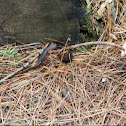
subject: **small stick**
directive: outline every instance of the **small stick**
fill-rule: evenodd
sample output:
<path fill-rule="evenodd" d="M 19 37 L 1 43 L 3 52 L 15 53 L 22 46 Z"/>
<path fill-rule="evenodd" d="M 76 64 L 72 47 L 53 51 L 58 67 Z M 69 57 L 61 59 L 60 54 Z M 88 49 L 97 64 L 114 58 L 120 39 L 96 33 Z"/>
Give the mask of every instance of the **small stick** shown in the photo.
<path fill-rule="evenodd" d="M 17 40 L 15 40 L 16 42 L 21 44 L 24 45 L 25 45 L 36 50 L 39 50 L 33 47 L 28 44 L 26 44 Z"/>
<path fill-rule="evenodd" d="M 53 39 L 44 37 L 44 39 L 46 39 L 50 41 L 53 41 L 58 43 L 65 44 L 65 42 L 60 41 Z"/>
<path fill-rule="evenodd" d="M 28 56 L 14 64 L 18 65 L 23 61 L 29 58 L 30 57 L 31 57 L 36 54 L 39 54 L 40 52 L 40 50 L 36 52 L 31 54 L 31 55 Z"/>
<path fill-rule="evenodd" d="M 67 47 L 66 49 L 71 49 L 76 48 L 82 46 L 96 45 L 102 45 L 113 46 L 125 51 L 125 49 L 123 47 L 113 43 L 107 42 L 101 42 L 95 41 L 97 42 L 90 42 L 78 44 Z"/>
<path fill-rule="evenodd" d="M 65 49 L 72 49 L 77 48 L 83 46 L 96 45 L 100 45 L 113 46 L 122 50 L 125 51 L 125 49 L 123 47 L 113 43 L 107 42 L 101 42 L 97 41 L 95 42 L 87 42 L 74 45 L 70 46 L 69 46 Z M 64 49 L 58 49 L 60 50 L 55 50 L 54 53 L 56 53 L 63 50 Z"/>
<path fill-rule="evenodd" d="M 24 65 L 22 65 L 24 66 L 20 68 L 15 71 L 4 78 L 0 80 L 0 84 L 6 80 L 7 79 L 11 78 L 12 77 L 19 72 L 25 68 L 27 68 L 39 55 L 38 53 L 34 58 Z"/>

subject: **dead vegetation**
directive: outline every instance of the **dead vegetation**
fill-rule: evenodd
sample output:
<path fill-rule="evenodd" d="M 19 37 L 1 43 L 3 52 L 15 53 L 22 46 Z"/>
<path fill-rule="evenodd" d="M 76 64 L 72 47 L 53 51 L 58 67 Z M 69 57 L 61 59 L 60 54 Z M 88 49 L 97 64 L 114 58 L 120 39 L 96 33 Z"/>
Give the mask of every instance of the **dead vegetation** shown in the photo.
<path fill-rule="evenodd" d="M 7 124 L 8 125 L 64 125 L 82 125 L 86 124 L 91 125 L 124 125 L 126 122 L 126 58 L 121 56 L 121 51 L 114 47 L 101 45 L 92 48 L 91 50 L 78 49 L 73 53 L 74 57 L 73 61 L 67 64 L 61 63 L 56 54 L 52 54 L 48 57 L 47 61 L 47 65 L 23 74 L 19 74 L 12 78 L 4 81 L 0 86 L 0 121 L 1 125 Z M 95 16 L 95 15 L 99 16 L 99 10 L 104 4 L 104 8 L 101 10 L 105 9 L 101 15 L 104 23 L 104 29 L 103 33 L 99 39 L 99 42 L 107 40 L 107 41 L 115 43 L 122 46 L 126 38 L 125 34 L 126 30 L 126 18 L 125 20 L 126 12 L 125 14 L 126 6 L 125 1 L 115 1 L 116 14 L 114 20 L 111 20 L 111 2 L 106 4 L 105 1 L 95 0 L 97 1 L 88 1 Z M 23 59 L 36 51 L 40 44 L 35 43 L 35 44 L 27 46 L 18 46 L 18 53 L 14 52 L 19 55 L 18 56 L 22 62 L 19 62 L 19 59 L 14 58 L 10 58 L 2 56 L 0 63 L 1 78 L 3 78 L 10 73 L 14 71 L 27 61 L 31 60 L 32 57 L 22 60 Z M 0 48 L 5 50 L 6 46 Z M 17 67 L 17 65 L 18 61 L 19 63 Z M 95 17 L 94 21 L 95 24 Z"/>

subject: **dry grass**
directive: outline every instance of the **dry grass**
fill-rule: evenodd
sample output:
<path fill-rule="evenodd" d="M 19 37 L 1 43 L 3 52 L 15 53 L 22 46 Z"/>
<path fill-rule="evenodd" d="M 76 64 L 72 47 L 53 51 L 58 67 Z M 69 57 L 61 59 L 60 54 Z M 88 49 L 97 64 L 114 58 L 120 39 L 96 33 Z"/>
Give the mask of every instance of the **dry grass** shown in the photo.
<path fill-rule="evenodd" d="M 23 74 L 15 76 L 14 78 L 6 80 L 0 87 L 0 122 L 2 126 L 2 124 L 15 125 L 82 125 L 86 124 L 91 125 L 124 125 L 126 122 L 126 64 L 126 58 L 120 56 L 120 50 L 113 47 L 98 46 L 86 51 L 86 50 L 74 52 L 74 58 L 71 63 L 65 64 L 61 63 L 56 54 L 51 54 L 47 61 L 48 66 L 43 66 L 39 69 L 33 70 Z M 118 1 L 118 11 L 122 9 L 117 17 L 117 22 L 113 23 L 106 23 L 105 28 L 101 37 L 99 38 L 102 40 L 106 40 L 113 41 L 119 45 L 124 44 L 120 42 L 125 41 L 125 28 L 124 24 L 125 22 L 124 14 L 122 17 L 122 10 L 124 13 L 125 7 L 124 2 Z M 17 68 L 13 68 L 15 61 L 8 60 L 3 59 L 2 61 L 4 64 L 1 68 L 2 73 L 9 74 Z M 36 49 L 31 50 L 27 49 L 19 53 L 22 54 L 22 58 L 26 57 L 28 54 L 36 51 Z M 95 3 L 91 2 L 92 8 L 96 14 L 96 8 L 99 4 L 98 0 L 96 0 Z M 116 41 L 110 34 L 110 33 L 118 39 Z M 107 17 L 105 20 L 109 20 Z M 29 61 L 32 58 L 28 58 Z M 103 82 L 104 78 L 106 80 Z M 4 74 L 1 76 L 4 77 Z M 4 63 L 8 62 L 8 64 Z M 64 95 L 65 97 L 61 96 Z"/>

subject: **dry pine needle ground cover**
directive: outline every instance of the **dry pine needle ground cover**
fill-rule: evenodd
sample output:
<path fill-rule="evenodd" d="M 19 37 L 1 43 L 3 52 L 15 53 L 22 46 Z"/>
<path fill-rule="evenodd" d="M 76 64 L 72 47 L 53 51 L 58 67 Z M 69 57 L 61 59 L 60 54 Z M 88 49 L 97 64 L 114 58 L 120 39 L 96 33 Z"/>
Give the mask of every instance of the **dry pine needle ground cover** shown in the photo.
<path fill-rule="evenodd" d="M 91 125 L 124 125 L 126 122 L 126 58 L 121 56 L 120 50 L 116 48 L 108 46 L 96 46 L 89 50 L 84 50 L 80 51 L 78 48 L 73 54 L 74 58 L 73 61 L 67 64 L 61 63 L 56 54 L 51 54 L 46 61 L 47 65 L 39 67 L 38 69 L 27 72 L 16 76 L 3 82 L 0 86 L 0 124 L 22 125 L 71 125 L 82 125 L 86 124 Z M 115 43 L 122 46 L 122 43 L 125 39 L 124 20 L 125 15 L 121 16 L 121 11 L 117 21 L 120 22 L 114 24 L 110 22 L 105 25 L 105 29 L 103 33 L 100 38 L 102 40 L 107 40 Z M 14 64 L 20 60 L 18 59 L 8 58 L 2 57 L 0 63 L 1 77 L 2 78 L 9 74 L 17 69 Z M 34 44 L 33 49 L 27 48 L 24 50 L 25 46 L 17 46 L 21 50 L 17 53 L 21 59 L 23 59 L 30 54 L 34 53 L 39 45 Z M 99 4 L 99 1 L 94 1 L 97 3 L 90 3 L 95 13 L 96 8 Z M 116 3 L 118 8 L 124 9 L 124 3 L 120 1 Z M 31 60 L 30 56 L 27 60 Z M 3 49 L 6 47 L 2 47 Z"/>

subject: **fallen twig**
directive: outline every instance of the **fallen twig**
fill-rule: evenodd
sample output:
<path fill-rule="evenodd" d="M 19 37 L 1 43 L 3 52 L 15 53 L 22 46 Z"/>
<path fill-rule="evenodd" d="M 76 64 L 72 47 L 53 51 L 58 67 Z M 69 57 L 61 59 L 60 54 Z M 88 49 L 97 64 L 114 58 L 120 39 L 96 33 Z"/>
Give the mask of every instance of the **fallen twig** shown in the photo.
<path fill-rule="evenodd" d="M 15 71 L 4 78 L 0 80 L 0 84 L 6 80 L 7 79 L 11 78 L 12 77 L 19 72 L 25 68 L 27 68 L 39 55 L 40 54 L 36 54 L 36 56 L 31 60 L 20 68 Z"/>
<path fill-rule="evenodd" d="M 40 50 L 36 52 L 31 54 L 31 55 L 28 56 L 16 63 L 14 64 L 18 65 L 23 61 L 34 55 L 38 53 L 39 55 L 40 51 Z"/>
<path fill-rule="evenodd" d="M 122 50 L 125 51 L 125 49 L 123 47 L 113 43 L 107 42 L 101 42 L 97 41 L 95 42 L 90 42 L 82 43 L 70 46 L 69 46 L 65 49 L 72 49 L 77 48 L 83 46 L 96 45 L 100 45 L 113 46 Z M 62 51 L 64 49 L 58 49 L 60 50 L 55 50 L 54 53 L 56 53 Z"/>

